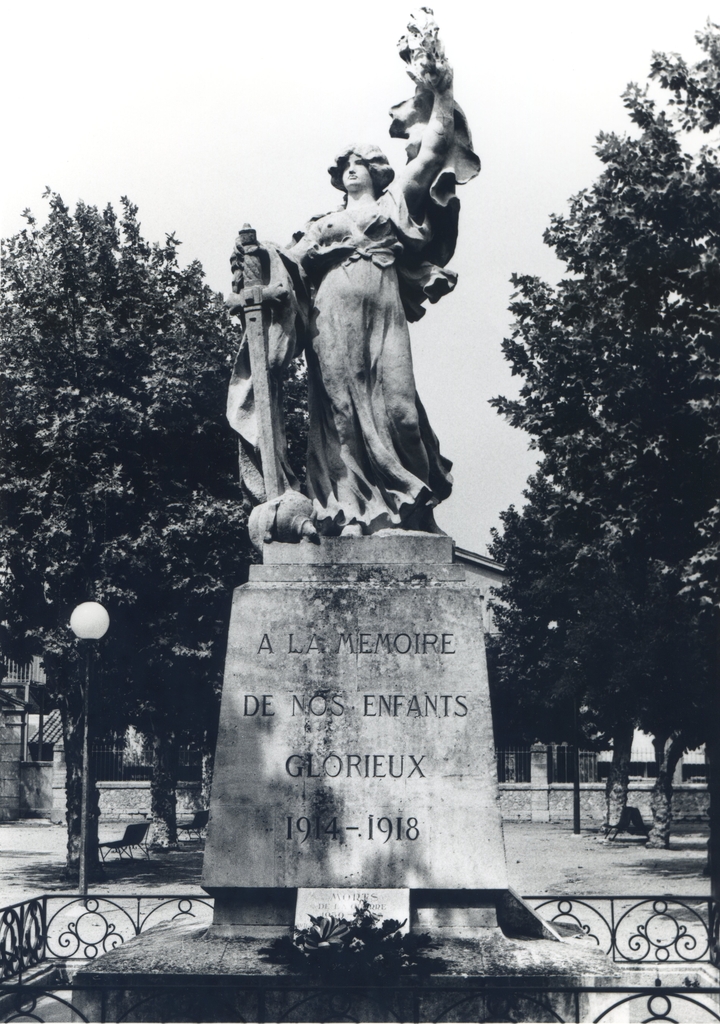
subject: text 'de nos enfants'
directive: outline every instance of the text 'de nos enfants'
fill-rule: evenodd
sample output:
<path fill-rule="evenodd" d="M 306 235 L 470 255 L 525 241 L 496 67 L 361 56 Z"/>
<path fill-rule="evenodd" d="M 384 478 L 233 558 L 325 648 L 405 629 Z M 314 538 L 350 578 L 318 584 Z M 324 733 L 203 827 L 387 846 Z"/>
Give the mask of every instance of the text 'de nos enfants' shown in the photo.
<path fill-rule="evenodd" d="M 464 718 L 468 713 L 467 694 L 442 694 L 438 693 L 408 694 L 399 693 L 385 694 L 364 694 L 359 709 L 347 703 L 347 697 L 339 691 L 323 690 L 312 695 L 284 694 L 280 696 L 269 694 L 243 694 L 243 718 L 274 718 L 276 714 L 289 711 L 291 716 L 304 715 L 313 718 L 327 716 L 331 718 L 343 716 L 348 711 L 360 710 L 362 717 L 368 718 L 385 717 L 405 717 Z"/>

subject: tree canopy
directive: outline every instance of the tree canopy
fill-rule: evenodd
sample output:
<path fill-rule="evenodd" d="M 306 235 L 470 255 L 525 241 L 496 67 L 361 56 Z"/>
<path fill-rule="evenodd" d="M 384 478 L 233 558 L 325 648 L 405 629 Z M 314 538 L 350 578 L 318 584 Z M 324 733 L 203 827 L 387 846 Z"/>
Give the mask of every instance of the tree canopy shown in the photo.
<path fill-rule="evenodd" d="M 3 243 L 3 274 L 0 301 L 0 503 L 0 647 L 5 655 L 23 661 L 33 654 L 43 655 L 51 687 L 69 723 L 78 719 L 77 644 L 67 628 L 71 609 L 82 600 L 100 600 L 110 611 L 111 628 L 103 642 L 103 680 L 93 704 L 94 731 L 134 721 L 144 728 L 175 730 L 195 739 L 214 727 L 232 585 L 242 582 L 250 556 L 242 498 L 237 481 L 236 444 L 224 418 L 225 397 L 236 333 L 221 299 L 204 284 L 200 263 L 180 267 L 177 240 L 171 234 L 162 245 L 143 240 L 135 206 L 124 198 L 119 218 L 109 205 L 103 212 L 80 202 L 73 214 L 58 195 L 48 192 L 49 217 L 42 227 L 26 212 L 27 228 Z"/>
<path fill-rule="evenodd" d="M 494 405 L 515 426 L 527 431 L 541 456 L 539 472 L 529 484 L 527 508 L 505 512 L 502 535 L 496 536 L 492 553 L 507 564 L 496 613 L 500 630 L 495 656 L 508 707 L 524 688 L 531 715 L 552 713 L 574 688 L 582 702 L 588 729 L 610 730 L 629 720 L 663 737 L 673 729 L 686 730 L 688 743 L 705 739 L 718 588 L 718 528 L 720 485 L 720 168 L 718 158 L 720 36 L 713 25 L 696 37 L 706 56 L 692 67 L 675 55 L 654 54 L 648 88 L 631 85 L 622 97 L 634 127 L 629 135 L 601 134 L 595 149 L 604 169 L 594 184 L 571 199 L 568 214 L 553 216 L 544 239 L 566 267 L 556 288 L 532 276 L 514 276 L 514 329 L 503 350 L 522 382 L 517 399 L 495 398 Z"/>

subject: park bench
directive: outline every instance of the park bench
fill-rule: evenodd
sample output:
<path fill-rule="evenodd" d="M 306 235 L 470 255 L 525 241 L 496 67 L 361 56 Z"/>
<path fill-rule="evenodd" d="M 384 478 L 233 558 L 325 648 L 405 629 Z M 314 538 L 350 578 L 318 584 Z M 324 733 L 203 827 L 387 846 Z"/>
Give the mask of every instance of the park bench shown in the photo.
<path fill-rule="evenodd" d="M 140 849 L 148 860 L 150 859 L 149 850 L 146 839 L 151 822 L 143 822 L 128 825 L 122 838 L 114 841 L 99 843 L 98 847 L 102 860 L 105 861 L 107 854 L 113 851 L 117 852 L 120 859 L 125 855 L 130 859 L 134 859 L 133 854 L 134 847 Z"/>
<path fill-rule="evenodd" d="M 625 806 L 622 811 L 620 818 L 616 825 L 607 828 L 606 833 L 606 840 L 611 841 L 617 837 L 618 833 L 623 832 L 633 835 L 642 835 L 647 838 L 649 834 L 649 828 L 644 822 L 639 808 L 632 806 Z"/>
<path fill-rule="evenodd" d="M 188 838 L 201 839 L 203 829 L 207 826 L 209 818 L 209 810 L 197 811 L 190 822 L 178 823 L 177 827 L 178 839 L 181 832 L 186 833 Z"/>

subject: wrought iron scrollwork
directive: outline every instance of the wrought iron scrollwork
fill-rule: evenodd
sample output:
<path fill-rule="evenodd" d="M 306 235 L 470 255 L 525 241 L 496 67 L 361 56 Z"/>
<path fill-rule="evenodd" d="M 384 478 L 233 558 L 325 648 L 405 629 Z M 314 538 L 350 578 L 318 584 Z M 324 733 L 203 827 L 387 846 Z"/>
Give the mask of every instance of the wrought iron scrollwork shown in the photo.
<path fill-rule="evenodd" d="M 93 959 L 100 954 L 106 953 L 157 924 L 180 919 L 195 920 L 198 924 L 209 923 L 213 905 L 211 900 L 184 896 L 151 897 L 137 896 L 95 896 L 83 898 L 48 897 L 47 946 L 48 952 L 53 958 L 72 959 Z"/>
<path fill-rule="evenodd" d="M 559 898 L 553 897 L 543 902 L 533 903 L 534 909 L 553 925 L 571 925 L 577 928 L 588 938 L 594 940 L 600 950 L 608 954 L 613 950 L 613 934 L 612 919 L 608 919 L 594 903 L 585 898 Z"/>
<path fill-rule="evenodd" d="M 662 963 L 685 963 L 707 960 L 709 948 L 709 913 L 708 900 L 696 905 L 668 897 L 642 901 L 627 909 L 618 917 L 615 927 L 615 947 L 618 959 L 634 962 L 649 960 Z"/>
<path fill-rule="evenodd" d="M 45 956 L 45 923 L 44 900 L 40 898 L 16 904 L 0 911 L 0 980 L 7 980 L 19 976 L 24 971 L 40 962 Z"/>
<path fill-rule="evenodd" d="M 709 960 L 712 941 L 712 929 L 718 927 L 713 902 L 706 898 L 644 897 L 621 897 L 584 896 L 580 897 L 549 898 L 529 897 L 536 911 L 549 921 L 556 924 L 574 924 L 617 962 L 692 963 Z"/>
<path fill-rule="evenodd" d="M 710 960 L 716 967 L 720 967 L 720 904 L 714 899 L 710 901 L 710 924 L 709 928 L 710 940 Z"/>
<path fill-rule="evenodd" d="M 593 1019 L 593 1024 L 612 1024 L 616 1021 L 638 1020 L 646 1024 L 677 1024 L 690 1019 L 697 1024 L 707 1022 L 720 1021 L 720 1014 L 717 1010 L 717 994 L 713 993 L 713 1000 L 691 996 L 676 990 L 665 989 L 660 991 L 633 993 L 625 995 L 607 1007 Z"/>

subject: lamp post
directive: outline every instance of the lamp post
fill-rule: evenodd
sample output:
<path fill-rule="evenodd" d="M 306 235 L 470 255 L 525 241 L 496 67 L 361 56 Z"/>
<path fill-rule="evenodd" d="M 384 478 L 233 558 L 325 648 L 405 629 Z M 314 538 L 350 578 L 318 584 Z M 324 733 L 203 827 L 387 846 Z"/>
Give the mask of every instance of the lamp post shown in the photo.
<path fill-rule="evenodd" d="M 574 689 L 573 698 L 574 729 L 573 764 L 573 832 L 576 836 L 581 834 L 580 793 L 580 739 L 581 735 L 579 725 L 579 711 L 577 691 Z"/>
<path fill-rule="evenodd" d="M 83 700 L 83 756 L 81 810 L 81 828 L 79 866 L 79 891 L 81 895 L 87 895 L 87 840 L 89 804 L 89 696 L 91 673 L 92 647 L 86 644 L 85 677 Z M 109 615 L 103 606 L 96 602 L 84 602 L 77 606 L 71 614 L 70 627 L 78 638 L 85 640 L 96 640 L 105 635 L 109 626 Z"/>

